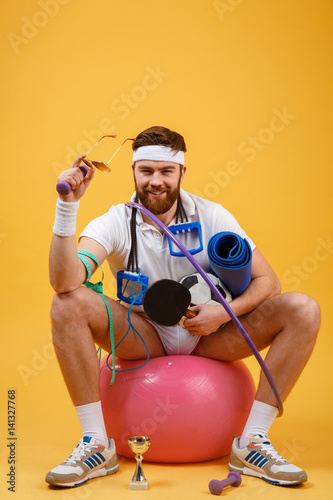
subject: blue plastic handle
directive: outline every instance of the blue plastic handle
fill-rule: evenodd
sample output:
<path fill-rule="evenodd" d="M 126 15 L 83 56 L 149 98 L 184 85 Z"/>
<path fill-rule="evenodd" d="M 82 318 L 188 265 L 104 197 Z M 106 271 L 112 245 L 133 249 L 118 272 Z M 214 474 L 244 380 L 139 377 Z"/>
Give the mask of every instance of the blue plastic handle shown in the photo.
<path fill-rule="evenodd" d="M 189 253 L 193 255 L 203 250 L 202 236 L 200 222 L 193 222 L 189 223 L 177 224 L 173 226 L 168 226 L 168 229 L 175 235 L 179 235 L 182 233 L 189 234 L 194 231 L 197 232 L 199 243 L 198 247 L 193 249 L 188 249 Z M 172 242 L 168 236 L 168 240 L 170 252 L 171 256 L 178 256 L 180 257 L 185 256 L 181 250 L 177 252 L 172 247 Z"/>
<path fill-rule="evenodd" d="M 117 271 L 117 297 L 122 301 L 127 303 L 132 304 L 133 298 L 132 288 L 135 283 L 141 285 L 141 290 L 136 290 L 135 295 L 137 294 L 137 298 L 135 301 L 135 305 L 141 305 L 143 302 L 143 296 L 148 287 L 149 277 L 139 273 L 135 273 L 127 271 Z M 129 294 L 125 296 L 124 292 L 127 287 L 129 287 Z M 127 282 L 124 288 L 124 281 L 128 281 Z M 132 282 L 131 286 L 128 282 Z"/>

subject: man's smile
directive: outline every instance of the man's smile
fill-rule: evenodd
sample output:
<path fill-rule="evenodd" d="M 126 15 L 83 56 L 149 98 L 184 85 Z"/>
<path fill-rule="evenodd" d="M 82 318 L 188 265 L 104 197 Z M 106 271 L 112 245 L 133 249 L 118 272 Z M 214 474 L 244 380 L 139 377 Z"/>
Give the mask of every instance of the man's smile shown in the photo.
<path fill-rule="evenodd" d="M 166 194 L 166 191 L 165 190 L 161 191 L 153 191 L 149 190 L 147 191 L 152 197 L 157 198 L 163 197 L 161 196 L 164 194 Z"/>

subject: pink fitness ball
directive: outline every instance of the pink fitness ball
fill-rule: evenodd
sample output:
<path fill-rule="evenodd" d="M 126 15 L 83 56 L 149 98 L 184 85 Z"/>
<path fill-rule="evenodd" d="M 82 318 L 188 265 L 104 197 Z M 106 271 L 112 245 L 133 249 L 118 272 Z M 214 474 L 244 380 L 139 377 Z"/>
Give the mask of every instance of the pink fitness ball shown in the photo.
<path fill-rule="evenodd" d="M 106 357 L 102 358 L 100 372 L 100 386 L 103 412 L 108 435 L 115 439 L 118 453 L 123 456 L 133 458 L 133 454 L 127 443 L 129 437 L 136 435 L 143 435 L 151 438 L 151 446 L 144 456 L 145 460 L 154 462 L 175 463 L 198 462 L 215 459 L 230 454 L 233 436 L 241 434 L 254 399 L 255 388 L 252 376 L 243 361 L 226 362 L 190 355 L 177 355 L 150 359 L 146 365 L 137 369 L 116 374 L 114 384 L 110 387 L 111 373 L 106 364 Z M 128 361 L 116 359 L 116 370 L 123 370 L 142 365 L 144 361 Z"/>

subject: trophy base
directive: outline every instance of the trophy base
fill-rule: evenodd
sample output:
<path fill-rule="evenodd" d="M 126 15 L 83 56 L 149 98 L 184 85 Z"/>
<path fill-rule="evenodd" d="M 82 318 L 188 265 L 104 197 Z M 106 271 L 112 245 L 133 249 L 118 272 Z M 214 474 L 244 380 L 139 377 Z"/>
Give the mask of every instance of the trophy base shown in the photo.
<path fill-rule="evenodd" d="M 129 484 L 129 489 L 132 490 L 147 490 L 148 488 L 148 482 L 147 480 L 143 481 L 139 481 L 139 482 L 131 480 Z"/>

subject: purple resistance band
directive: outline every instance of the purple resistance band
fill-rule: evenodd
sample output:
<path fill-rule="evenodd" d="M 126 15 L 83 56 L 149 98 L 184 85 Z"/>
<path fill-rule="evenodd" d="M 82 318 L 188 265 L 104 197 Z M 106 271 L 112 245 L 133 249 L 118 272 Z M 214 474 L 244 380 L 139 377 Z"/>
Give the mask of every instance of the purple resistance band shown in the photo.
<path fill-rule="evenodd" d="M 159 219 L 143 206 L 133 202 L 128 202 L 125 206 L 130 206 L 138 209 L 143 212 L 163 230 L 163 231 L 183 253 L 201 275 L 218 299 L 250 347 L 254 355 L 262 369 L 269 383 L 274 394 L 279 412 L 278 416 L 282 416 L 283 412 L 283 404 L 276 385 L 263 359 L 249 336 L 239 320 L 232 310 L 231 308 L 213 282 L 195 259 L 179 240 L 175 236 Z"/>

